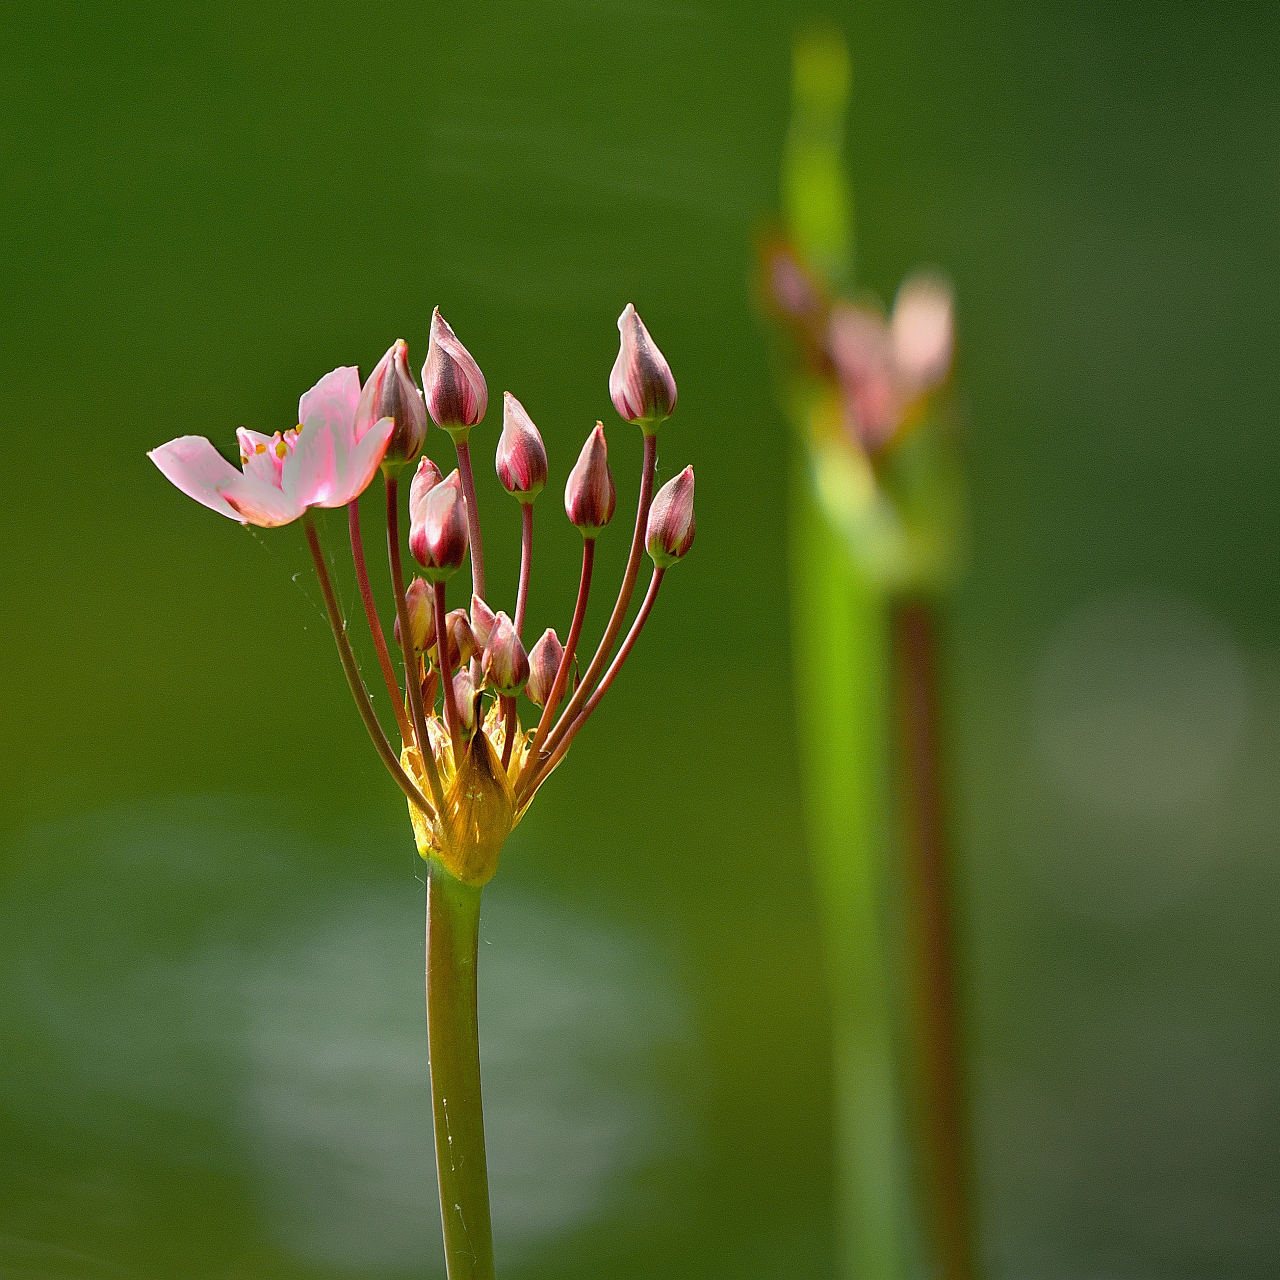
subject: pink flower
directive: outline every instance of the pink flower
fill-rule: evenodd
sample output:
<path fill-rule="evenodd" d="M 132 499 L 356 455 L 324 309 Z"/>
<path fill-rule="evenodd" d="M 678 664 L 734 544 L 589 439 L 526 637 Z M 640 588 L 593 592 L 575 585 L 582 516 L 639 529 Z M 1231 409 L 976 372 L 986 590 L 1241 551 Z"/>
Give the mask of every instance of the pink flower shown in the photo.
<path fill-rule="evenodd" d="M 354 429 L 355 411 L 360 393 L 358 369 L 344 366 L 326 375 L 299 401 L 299 427 L 269 437 L 243 429 L 237 432 L 241 451 L 242 471 L 228 463 L 205 437 L 180 436 L 147 454 L 159 469 L 181 492 L 222 515 L 262 527 L 274 527 L 293 522 L 310 506 L 335 507 L 346 505 L 367 487 L 382 461 L 395 423 L 390 417 L 376 423 L 357 441 Z"/>

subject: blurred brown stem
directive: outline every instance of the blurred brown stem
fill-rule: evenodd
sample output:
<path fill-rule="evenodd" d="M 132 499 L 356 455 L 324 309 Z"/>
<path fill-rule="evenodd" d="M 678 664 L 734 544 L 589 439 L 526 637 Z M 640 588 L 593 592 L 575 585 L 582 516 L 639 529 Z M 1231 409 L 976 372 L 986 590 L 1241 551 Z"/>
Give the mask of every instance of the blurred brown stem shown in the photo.
<path fill-rule="evenodd" d="M 929 605 L 908 599 L 891 608 L 895 679 L 894 700 L 903 787 L 906 869 L 914 933 L 920 1077 L 929 1227 L 940 1280 L 972 1280 L 975 1275 L 968 1156 L 956 988 L 957 974 L 949 851 L 946 830 L 940 724 L 936 621 Z"/>

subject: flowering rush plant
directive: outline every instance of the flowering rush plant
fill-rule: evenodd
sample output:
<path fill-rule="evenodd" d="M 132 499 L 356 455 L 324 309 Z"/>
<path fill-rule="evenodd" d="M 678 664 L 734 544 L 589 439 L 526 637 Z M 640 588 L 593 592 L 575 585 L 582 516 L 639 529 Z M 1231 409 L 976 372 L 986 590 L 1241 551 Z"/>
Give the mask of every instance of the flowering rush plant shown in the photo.
<path fill-rule="evenodd" d="M 577 603 L 564 641 L 550 628 L 527 650 L 523 636 L 531 574 L 534 503 L 548 481 L 548 459 L 539 431 L 519 401 L 507 392 L 495 462 L 502 486 L 520 503 L 522 530 L 519 584 L 513 612 L 495 611 L 489 603 L 468 436 L 487 414 L 487 387 L 481 369 L 437 311 L 433 315 L 420 389 L 409 366 L 406 343 L 397 340 L 362 386 L 356 367 L 338 367 L 300 398 L 298 425 L 270 436 L 240 428 L 238 470 L 206 438 L 184 435 L 147 455 L 175 486 L 205 506 L 239 522 L 270 528 L 301 519 L 346 678 L 373 745 L 406 799 L 418 851 L 427 864 L 427 1007 L 437 1166 L 449 1280 L 494 1275 L 478 1054 L 476 970 L 481 889 L 495 873 L 504 843 L 615 679 L 648 619 L 666 570 L 686 555 L 694 539 L 694 474 L 688 466 L 654 494 L 658 428 L 677 405 L 675 378 L 632 305 L 619 317 L 620 349 L 608 383 L 617 413 L 643 432 L 643 461 L 636 522 L 622 584 L 603 635 L 580 680 L 577 657 L 592 580 L 596 540 L 613 518 L 617 498 L 601 422 L 590 432 L 565 486 L 565 512 L 584 537 Z M 324 558 L 313 510 L 345 506 L 360 596 L 402 744 L 395 751 L 365 688 Z M 382 470 L 395 640 L 403 658 L 403 689 L 389 650 L 365 560 L 357 499 Z M 458 465 L 446 476 L 422 451 L 430 419 L 451 437 Z M 406 584 L 402 563 L 400 483 L 403 470 L 416 462 L 408 492 L 409 549 L 423 571 Z M 649 587 L 615 655 L 646 549 L 654 564 Z M 448 608 L 447 585 L 470 556 L 470 606 Z M 521 694 L 536 710 L 522 721 Z"/>

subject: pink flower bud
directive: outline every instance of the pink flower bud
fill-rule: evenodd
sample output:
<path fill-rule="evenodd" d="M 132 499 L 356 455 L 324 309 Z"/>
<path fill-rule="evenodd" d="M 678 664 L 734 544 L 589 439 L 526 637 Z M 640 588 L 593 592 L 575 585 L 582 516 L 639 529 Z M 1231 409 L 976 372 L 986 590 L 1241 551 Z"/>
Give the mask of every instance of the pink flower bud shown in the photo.
<path fill-rule="evenodd" d="M 411 552 L 426 571 L 426 579 L 432 583 L 446 581 L 462 564 L 466 556 L 468 544 L 467 514 L 458 471 L 454 470 L 447 478 L 430 490 L 422 504 L 419 521 L 411 523 L 409 543 Z"/>
<path fill-rule="evenodd" d="M 514 697 L 525 685 L 530 675 L 530 662 L 523 645 L 509 617 L 501 611 L 496 614 L 489 642 L 483 657 L 483 670 L 486 682 L 500 694 L 507 697 Z"/>
<path fill-rule="evenodd" d="M 460 608 L 449 612 L 446 619 L 449 642 L 449 659 L 451 668 L 468 663 L 479 650 L 469 622 L 467 610 Z"/>
<path fill-rule="evenodd" d="M 354 432 L 357 442 L 378 421 L 389 416 L 395 423 L 384 458 L 385 462 L 407 462 L 416 457 L 421 450 L 427 427 L 426 406 L 408 365 L 407 346 L 403 340 L 397 340 L 380 361 L 364 385 L 356 409 Z"/>
<path fill-rule="evenodd" d="M 479 367 L 436 309 L 432 317 L 428 354 L 422 370 L 422 379 L 426 405 L 434 422 L 449 432 L 456 441 L 465 439 L 471 428 L 482 420 L 487 410 L 487 386 Z"/>
<path fill-rule="evenodd" d="M 462 728 L 467 736 L 474 733 L 476 725 L 476 691 L 468 668 L 464 665 L 453 677 L 454 694 Z"/>
<path fill-rule="evenodd" d="M 602 423 L 597 423 L 584 445 L 579 458 L 568 477 L 565 490 L 565 508 L 570 521 L 587 537 L 594 537 L 611 521 L 616 505 L 616 489 L 607 459 L 607 448 Z"/>
<path fill-rule="evenodd" d="M 563 656 L 563 648 L 554 629 L 547 629 L 529 654 L 530 671 L 525 692 L 534 705 L 543 708 L 550 693 Z"/>
<path fill-rule="evenodd" d="M 689 466 L 662 487 L 653 499 L 648 518 L 646 543 L 648 551 L 656 566 L 664 569 L 675 563 L 685 555 L 693 544 L 696 527 L 694 508 L 694 470 Z"/>
<path fill-rule="evenodd" d="M 620 349 L 609 379 L 610 396 L 617 411 L 628 422 L 640 425 L 648 433 L 654 431 L 659 423 L 670 416 L 676 406 L 677 390 L 669 365 L 650 337 L 646 328 L 632 305 L 628 304 L 617 323 L 621 337 Z"/>
<path fill-rule="evenodd" d="M 471 629 L 479 649 L 482 650 L 487 647 L 495 618 L 494 613 L 480 597 L 473 595 L 471 602 L 471 613 L 470 617 Z"/>
<path fill-rule="evenodd" d="M 429 492 L 442 481 L 442 475 L 439 469 L 431 459 L 424 455 L 420 460 L 412 480 L 409 493 L 409 510 L 411 527 L 421 521 L 425 500 Z"/>
<path fill-rule="evenodd" d="M 543 441 L 535 425 L 518 400 L 509 393 L 504 393 L 504 423 L 496 454 L 496 470 L 503 487 L 522 503 L 531 503 L 545 486 L 548 473 L 548 461 Z"/>
<path fill-rule="evenodd" d="M 414 576 L 406 592 L 406 601 L 413 649 L 418 652 L 427 652 L 435 642 L 434 612 L 431 587 L 422 578 Z M 394 636 L 397 643 L 402 643 L 398 616 L 393 625 Z"/>

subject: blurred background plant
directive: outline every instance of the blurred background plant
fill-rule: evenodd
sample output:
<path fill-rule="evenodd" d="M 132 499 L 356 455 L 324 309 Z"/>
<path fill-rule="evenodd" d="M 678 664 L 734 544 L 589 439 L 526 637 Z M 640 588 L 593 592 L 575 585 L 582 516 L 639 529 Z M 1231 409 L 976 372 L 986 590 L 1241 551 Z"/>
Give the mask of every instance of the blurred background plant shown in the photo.
<path fill-rule="evenodd" d="M 833 27 L 809 26 L 797 34 L 793 54 L 792 113 L 782 171 L 784 226 L 759 238 L 758 293 L 772 331 L 780 394 L 796 434 L 790 491 L 791 603 L 798 738 L 819 898 L 823 916 L 833 1025 L 838 1215 L 842 1274 L 891 1280 L 924 1271 L 951 1280 L 969 1280 L 974 1259 L 952 885 L 936 638 L 938 605 L 956 575 L 962 534 L 962 493 L 953 398 L 948 394 L 954 342 L 953 298 L 949 283 L 936 272 L 914 272 L 900 285 L 891 313 L 855 287 L 853 200 L 845 174 L 844 140 L 852 77 L 845 40 Z"/>
<path fill-rule="evenodd" d="M 5 15 L 0 361 L 22 420 L 56 451 L 31 466 L 24 431 L 6 453 L 0 591 L 12 621 L 0 637 L 0 1258 L 10 1271 L 58 1276 L 410 1277 L 438 1250 L 421 1014 L 420 888 L 398 797 L 387 798 L 340 683 L 301 531 L 237 535 L 161 483 L 142 451 L 179 433 L 275 428 L 319 375 L 352 358 L 366 374 L 397 336 L 422 351 L 437 302 L 497 388 L 514 388 L 546 438 L 554 488 L 608 399 L 618 310 L 633 300 L 680 377 L 680 454 L 659 453 L 660 481 L 692 462 L 698 476 L 698 546 L 662 593 L 680 628 L 654 627 L 511 843 L 486 900 L 481 1018 L 498 1270 L 507 1278 L 832 1276 L 836 1251 L 830 1021 L 795 742 L 786 626 L 789 434 L 747 289 L 753 230 L 774 210 L 788 125 L 794 5 L 498 3 L 371 14 L 345 5 L 283 6 L 30 5 Z M 845 151 L 858 201 L 858 280 L 887 301 L 919 262 L 945 266 L 957 295 L 968 516 L 967 570 L 949 605 L 947 664 L 982 1260 L 992 1277 L 1271 1277 L 1280 1217 L 1280 1034 L 1275 1025 L 1280 646 L 1275 547 L 1280 501 L 1273 302 L 1279 289 L 1274 8 L 950 6 L 939 2 L 833 11 L 857 66 Z M 535 636 L 572 608 L 581 535 L 549 521 L 528 626 Z M 477 467 L 481 504 L 511 546 L 520 521 L 488 467 Z M 608 434 L 617 475 L 638 471 L 641 442 L 625 424 Z M 599 574 L 616 582 L 627 550 L 624 537 L 600 546 Z M 497 444 L 494 409 L 472 435 L 477 457 Z M 583 819 L 606 805 L 624 848 Z M 493 565 L 494 592 L 514 595 L 516 566 Z M 338 575 L 344 606 L 359 611 L 355 580 Z"/>

